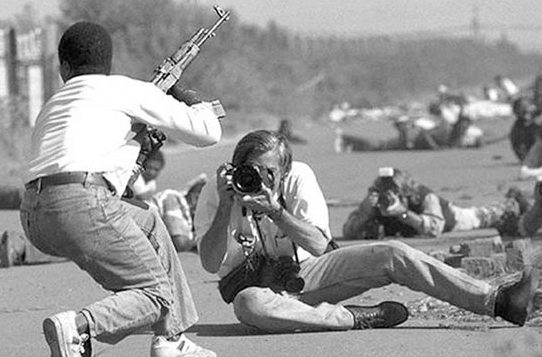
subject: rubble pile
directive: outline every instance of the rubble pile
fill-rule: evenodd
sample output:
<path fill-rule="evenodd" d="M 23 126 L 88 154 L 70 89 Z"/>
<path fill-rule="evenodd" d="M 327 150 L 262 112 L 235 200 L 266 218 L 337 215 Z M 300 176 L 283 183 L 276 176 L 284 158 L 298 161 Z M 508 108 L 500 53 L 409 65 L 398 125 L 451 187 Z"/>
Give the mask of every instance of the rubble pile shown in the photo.
<path fill-rule="evenodd" d="M 474 277 L 496 284 L 499 280 L 512 279 L 521 271 L 526 264 L 531 264 L 538 259 L 534 248 L 530 239 L 503 240 L 500 235 L 493 237 L 476 239 L 450 246 L 449 251 L 435 251 L 429 252 L 430 255 Z M 418 318 L 436 320 L 443 320 L 440 327 L 455 328 L 486 329 L 490 326 L 501 323 L 500 319 L 495 320 L 491 317 L 478 315 L 431 297 L 425 297 L 407 304 L 412 316 Z M 535 297 L 535 310 L 526 323 L 527 326 L 542 326 L 542 288 Z"/>

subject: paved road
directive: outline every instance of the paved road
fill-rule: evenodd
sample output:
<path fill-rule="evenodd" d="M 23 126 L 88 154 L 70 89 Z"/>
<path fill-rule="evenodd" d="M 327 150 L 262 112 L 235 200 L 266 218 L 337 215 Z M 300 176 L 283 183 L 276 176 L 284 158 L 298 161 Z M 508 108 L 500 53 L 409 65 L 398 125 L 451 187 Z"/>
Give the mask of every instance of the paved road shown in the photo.
<path fill-rule="evenodd" d="M 200 315 L 200 322 L 187 332 L 190 338 L 214 350 L 222 357 L 253 356 L 309 356 L 313 357 L 344 356 L 454 356 L 542 356 L 542 327 L 516 328 L 504 322 L 493 322 L 451 323 L 445 319 L 429 319 L 413 318 L 396 329 L 356 331 L 285 334 L 263 334 L 240 325 L 236 320 L 230 308 L 221 301 L 216 288 L 216 279 L 201 268 L 198 256 L 192 253 L 182 253 L 180 257 L 191 284 Z M 0 357 L 48 356 L 48 350 L 41 331 L 41 322 L 46 315 L 69 309 L 76 309 L 107 294 L 83 272 L 70 262 L 18 267 L 0 270 Z M 148 356 L 150 335 L 142 334 L 128 338 L 115 346 L 94 343 L 95 356 L 110 357 Z M 420 300 L 424 295 L 393 285 L 388 287 L 368 292 L 360 298 L 351 299 L 347 302 L 373 303 L 386 299 L 393 299 L 406 303 Z M 438 245 L 434 241 L 412 240 L 412 244 L 427 250 Z M 16 212 L 1 211 L 0 220 L 16 224 Z M 444 239 L 440 245 L 448 245 Z"/>
<path fill-rule="evenodd" d="M 262 334 L 242 326 L 236 320 L 230 308 L 221 301 L 216 288 L 216 279 L 202 270 L 197 255 L 182 252 L 181 260 L 192 285 L 193 294 L 200 313 L 200 322 L 188 332 L 190 338 L 216 351 L 221 357 L 254 356 L 262 357 L 275 356 L 442 356 L 446 357 L 473 356 L 542 356 L 542 327 L 516 328 L 504 322 L 475 321 L 458 323 L 438 316 L 431 318 L 414 317 L 398 328 L 381 330 L 287 334 Z M 391 165 L 407 169 L 446 197 L 464 205 L 479 204 L 501 199 L 506 185 L 513 183 L 530 190 L 533 184 L 526 182 L 515 182 L 517 163 L 506 142 L 476 150 L 463 150 L 413 153 L 401 152 L 367 154 L 363 153 L 339 156 L 332 152 L 333 136 L 317 128 L 308 128 L 303 132 L 311 144 L 295 147 L 296 157 L 312 164 L 328 198 L 360 198 L 380 165 Z M 0 270 L 0 357 L 49 356 L 41 330 L 41 322 L 47 315 L 69 309 L 77 309 L 108 294 L 71 263 L 26 266 Z M 168 154 L 166 169 L 159 181 L 161 187 L 177 187 L 201 172 L 212 173 L 219 163 L 230 160 L 232 145 L 229 141 L 214 150 L 206 149 L 204 157 L 199 150 L 188 150 L 180 155 Z M 148 356 L 150 335 L 132 336 L 116 346 L 94 344 L 95 355 L 101 357 Z M 426 297 L 397 286 L 391 286 L 369 292 L 348 302 L 373 303 L 391 298 L 408 304 Z M 17 211 L 0 211 L 0 228 L 20 230 Z M 340 234 L 341 225 L 351 207 L 331 209 L 331 228 L 334 235 Z M 427 250 L 440 246 L 446 249 L 454 237 L 445 238 L 441 240 L 408 240 L 411 244 Z M 494 123 L 507 129 L 509 123 Z M 368 127 L 363 126 L 364 134 L 369 136 Z M 485 233 L 476 231 L 475 236 Z M 492 125 L 488 130 L 497 129 Z"/>

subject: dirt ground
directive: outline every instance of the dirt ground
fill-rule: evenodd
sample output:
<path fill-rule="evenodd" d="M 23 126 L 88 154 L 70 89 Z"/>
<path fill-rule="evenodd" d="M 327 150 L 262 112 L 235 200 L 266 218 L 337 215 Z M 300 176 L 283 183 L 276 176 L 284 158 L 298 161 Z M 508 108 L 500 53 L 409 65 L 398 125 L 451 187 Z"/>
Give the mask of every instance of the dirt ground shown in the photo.
<path fill-rule="evenodd" d="M 542 325 L 535 318 L 524 328 L 517 328 L 503 321 L 468 314 L 424 295 L 396 285 L 374 290 L 352 299 L 348 303 L 376 303 L 383 300 L 396 300 L 409 305 L 412 317 L 398 328 L 381 330 L 284 334 L 264 334 L 237 323 L 230 306 L 221 301 L 216 288 L 216 278 L 202 270 L 197 254 L 181 252 L 180 257 L 192 286 L 192 290 L 200 315 L 200 322 L 188 331 L 188 337 L 224 356 L 455 356 L 542 356 Z M 460 205 L 476 205 L 502 199 L 507 188 L 514 185 L 526 190 L 532 190 L 532 182 L 517 182 L 518 165 L 506 140 L 480 149 L 427 152 L 398 152 L 335 154 L 333 150 L 334 131 L 328 126 L 314 125 L 293 128 L 310 141 L 307 145 L 294 146 L 294 158 L 308 163 L 314 168 L 326 197 L 335 204 L 330 206 L 331 228 L 334 236 L 340 238 L 342 224 L 355 203 L 361 199 L 380 166 L 394 166 L 408 171 L 442 195 Z M 71 262 L 0 269 L 0 357 L 48 356 L 48 350 L 41 331 L 41 322 L 47 315 L 69 309 L 77 309 L 106 295 L 104 291 Z M 230 160 L 234 141 L 227 140 L 217 147 L 206 149 L 167 148 L 165 172 L 159 180 L 159 187 L 181 187 L 187 181 L 202 172 L 211 175 L 219 163 Z M 94 356 L 148 356 L 150 334 L 134 335 L 115 346 L 94 343 Z M 439 239 L 412 239 L 404 241 L 425 251 L 448 248 L 450 244 L 479 237 L 495 235 L 494 231 L 484 230 L 465 234 L 448 234 Z M 385 124 L 348 125 L 349 130 L 373 137 L 394 135 Z M 20 230 L 17 211 L 0 211 L 0 228 Z M 511 121 L 500 120 L 481 124 L 488 132 L 503 133 L 510 127 Z M 540 246 L 541 238 L 535 237 L 535 246 Z M 365 242 L 345 242 L 340 244 L 361 244 Z"/>

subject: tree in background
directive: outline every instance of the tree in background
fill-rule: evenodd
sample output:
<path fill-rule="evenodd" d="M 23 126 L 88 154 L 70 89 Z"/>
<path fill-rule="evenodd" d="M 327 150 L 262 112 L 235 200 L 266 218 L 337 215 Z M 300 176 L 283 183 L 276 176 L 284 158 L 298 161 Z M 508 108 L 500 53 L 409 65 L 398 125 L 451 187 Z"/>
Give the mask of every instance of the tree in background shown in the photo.
<path fill-rule="evenodd" d="M 513 45 L 505 40 L 495 44 L 467 38 L 459 39 L 430 39 L 401 41 L 385 37 L 344 39 L 331 37 L 310 38 L 292 34 L 271 22 L 264 28 L 242 24 L 234 13 L 184 75 L 183 80 L 188 85 L 220 97 L 230 113 L 238 111 L 244 113 L 267 112 L 279 117 L 319 117 L 335 103 L 345 101 L 364 106 L 388 104 L 432 92 L 441 83 L 458 88 L 478 85 L 501 73 L 514 78 L 530 76 L 538 70 L 541 55 L 522 53 Z M 192 1 L 156 0 L 152 1 L 140 0 L 62 0 L 62 22 L 67 25 L 79 20 L 98 21 L 111 32 L 115 42 L 114 71 L 142 79 L 150 79 L 153 68 L 166 56 L 170 54 L 201 26 L 208 26 L 215 20 L 215 13 L 207 6 L 202 6 Z"/>

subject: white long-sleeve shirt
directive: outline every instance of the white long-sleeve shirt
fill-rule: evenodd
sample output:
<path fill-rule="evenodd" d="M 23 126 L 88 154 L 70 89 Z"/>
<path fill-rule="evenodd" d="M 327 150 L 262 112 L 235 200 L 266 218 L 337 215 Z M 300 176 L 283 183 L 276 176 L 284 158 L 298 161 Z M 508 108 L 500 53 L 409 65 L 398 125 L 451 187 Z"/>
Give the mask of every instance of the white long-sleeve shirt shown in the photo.
<path fill-rule="evenodd" d="M 201 147 L 215 144 L 220 140 L 222 133 L 221 125 L 210 104 L 205 102 L 189 106 L 164 93 L 151 83 L 142 81 L 119 75 L 81 75 L 68 80 L 46 103 L 37 117 L 31 140 L 31 146 L 23 181 L 28 182 L 36 178 L 62 172 L 79 171 L 102 172 L 106 178 L 115 188 L 118 194 L 122 194 L 133 169 L 140 147 L 133 138 L 136 134 L 130 130 L 133 123 L 140 122 L 162 129 L 170 136 L 192 145 Z"/>

